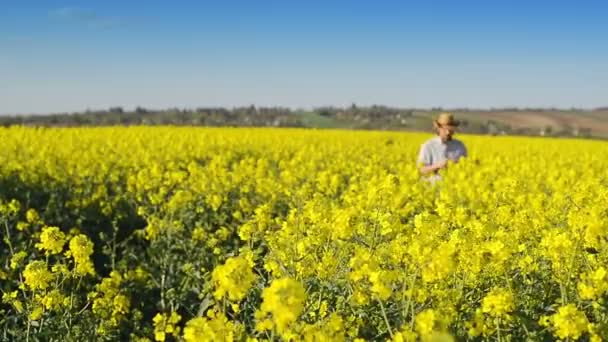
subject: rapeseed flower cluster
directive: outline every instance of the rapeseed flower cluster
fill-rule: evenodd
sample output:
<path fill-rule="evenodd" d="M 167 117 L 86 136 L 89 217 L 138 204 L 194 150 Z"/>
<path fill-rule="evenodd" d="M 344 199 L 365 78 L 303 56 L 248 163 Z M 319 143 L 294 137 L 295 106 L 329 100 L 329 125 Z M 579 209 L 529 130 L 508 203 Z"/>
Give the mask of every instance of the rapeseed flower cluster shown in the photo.
<path fill-rule="evenodd" d="M 173 335 L 178 336 L 181 329 L 175 325 L 181 321 L 181 316 L 175 312 L 173 312 L 169 315 L 163 313 L 159 313 L 153 318 L 154 326 L 154 335 L 156 341 L 165 341 L 167 335 Z"/>
<path fill-rule="evenodd" d="M 46 262 L 38 260 L 29 263 L 25 268 L 23 272 L 24 284 L 32 290 L 44 290 L 48 288 L 52 284 L 50 284 L 54 279 L 54 275 L 48 270 L 48 266 Z"/>
<path fill-rule="evenodd" d="M 122 292 L 123 278 L 120 273 L 113 271 L 110 276 L 102 279 L 101 283 L 97 284 L 95 290 L 87 295 L 92 302 L 92 311 L 99 321 L 98 333 L 102 335 L 106 335 L 113 329 L 117 327 L 129 312 L 131 303 L 129 298 Z"/>
<path fill-rule="evenodd" d="M 205 317 L 200 317 L 194 318 L 187 322 L 184 328 L 184 332 L 183 336 L 185 341 L 190 342 L 211 342 L 221 340 L 228 342 L 236 341 L 240 335 L 238 326 L 233 322 L 229 320 L 222 314 L 209 310 Z"/>
<path fill-rule="evenodd" d="M 65 238 L 65 234 L 57 227 L 44 227 L 40 235 L 40 243 L 37 243 L 36 246 L 39 250 L 44 250 L 47 255 L 58 254 L 63 250 L 63 247 L 66 241 Z"/>
<path fill-rule="evenodd" d="M 512 292 L 506 289 L 496 288 L 498 289 L 493 289 L 483 298 L 482 303 L 482 311 L 490 316 L 503 318 L 507 317 L 514 309 L 513 296 Z"/>
<path fill-rule="evenodd" d="M 588 331 L 589 327 L 589 321 L 583 312 L 579 311 L 574 304 L 570 304 L 559 307 L 557 313 L 556 313 L 548 318 L 548 322 L 544 322 L 544 326 L 548 324 L 555 332 L 555 335 L 561 339 L 571 339 L 576 340 L 580 338 L 582 334 Z"/>
<path fill-rule="evenodd" d="M 90 257 L 93 253 L 93 244 L 87 236 L 82 234 L 79 234 L 70 239 L 69 246 L 69 251 L 66 252 L 66 256 L 72 257 L 74 261 L 75 267 L 75 274 L 79 276 L 90 275 L 95 275 L 95 270 L 93 264 Z"/>
<path fill-rule="evenodd" d="M 255 327 L 260 330 L 269 330 L 274 329 L 281 334 L 289 336 L 289 326 L 295 322 L 303 311 L 306 298 L 305 290 L 301 283 L 291 278 L 281 278 L 273 281 L 269 287 L 265 288 L 262 294 L 262 302 L 260 310 L 255 314 L 259 321 Z"/>
<path fill-rule="evenodd" d="M 225 264 L 217 267 L 213 270 L 212 277 L 216 290 L 214 291 L 214 295 L 217 299 L 221 299 L 227 297 L 230 301 L 237 302 L 241 301 L 246 295 L 249 289 L 253 284 L 256 278 L 252 270 L 253 265 L 250 261 L 243 257 L 234 257 L 228 259 Z"/>

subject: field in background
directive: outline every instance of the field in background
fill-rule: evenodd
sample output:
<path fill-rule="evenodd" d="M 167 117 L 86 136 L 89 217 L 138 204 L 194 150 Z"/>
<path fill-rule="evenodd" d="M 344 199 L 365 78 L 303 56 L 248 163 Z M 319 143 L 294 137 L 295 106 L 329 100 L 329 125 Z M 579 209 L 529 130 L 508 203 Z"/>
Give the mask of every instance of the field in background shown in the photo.
<path fill-rule="evenodd" d="M 395 108 L 382 106 L 360 107 L 354 105 L 344 108 L 330 107 L 304 111 L 278 107 L 205 108 L 155 110 L 138 107 L 133 111 L 127 111 L 120 107 L 115 107 L 105 110 L 48 115 L 26 116 L 0 116 L 0 125 L 55 126 L 68 126 L 72 127 L 85 126 L 175 125 L 182 126 L 277 127 L 323 128 L 413 131 L 430 132 L 432 128 L 431 119 L 443 110 L 438 108 L 430 110 Z M 452 111 L 464 122 L 460 128 L 461 132 L 472 134 L 497 135 L 516 135 L 553 137 L 608 138 L 608 109 L 594 109 L 596 110 L 518 109 L 470 110 L 466 109 Z"/>
<path fill-rule="evenodd" d="M 451 112 L 465 124 L 460 128 L 461 132 L 479 134 L 506 135 L 547 136 L 608 138 L 608 110 L 583 111 L 579 110 L 529 110 L 508 110 L 484 111 L 456 110 Z M 304 126 L 309 127 L 332 128 L 341 128 L 424 131 L 428 132 L 432 131 L 432 119 L 441 111 L 413 110 L 403 113 L 398 113 L 371 115 L 366 114 L 365 109 L 361 109 L 362 115 L 323 115 L 323 112 L 302 112 Z"/>
<path fill-rule="evenodd" d="M 490 122 L 495 122 L 495 132 L 500 133 L 505 127 L 513 131 L 520 131 L 532 135 L 540 135 L 549 136 L 553 135 L 576 136 L 588 136 L 604 138 L 608 137 L 608 110 L 586 111 L 507 111 L 492 111 L 475 112 L 456 112 L 463 117 L 479 125 Z"/>

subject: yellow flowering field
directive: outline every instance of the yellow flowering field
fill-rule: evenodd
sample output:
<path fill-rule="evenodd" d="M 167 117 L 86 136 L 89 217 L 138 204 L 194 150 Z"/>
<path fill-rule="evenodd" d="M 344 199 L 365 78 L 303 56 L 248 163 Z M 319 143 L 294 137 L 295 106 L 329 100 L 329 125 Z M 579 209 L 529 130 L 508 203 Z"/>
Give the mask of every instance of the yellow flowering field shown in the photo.
<path fill-rule="evenodd" d="M 420 179 L 415 163 L 420 144 L 431 136 L 417 133 L 267 129 L 147 127 L 97 128 L 32 128 L 0 128 L 0 229 L 2 236 L 0 260 L 0 340 L 62 341 L 105 340 L 196 341 L 321 341 L 583 340 L 600 341 L 608 336 L 608 229 L 608 142 L 500 137 L 458 136 L 468 147 L 469 157 L 443 171 L 443 180 L 434 184 Z"/>

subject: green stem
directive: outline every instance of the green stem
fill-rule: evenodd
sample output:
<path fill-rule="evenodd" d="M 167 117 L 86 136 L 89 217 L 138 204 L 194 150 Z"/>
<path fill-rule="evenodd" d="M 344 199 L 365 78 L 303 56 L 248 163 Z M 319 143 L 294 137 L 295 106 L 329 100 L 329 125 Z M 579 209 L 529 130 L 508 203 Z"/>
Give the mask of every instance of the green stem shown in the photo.
<path fill-rule="evenodd" d="M 392 340 L 393 336 L 392 330 L 387 317 L 384 307 L 381 300 L 378 297 L 377 299 L 380 305 L 382 314 L 387 327 L 388 331 Z"/>
<path fill-rule="evenodd" d="M 7 220 L 4 220 L 4 225 L 6 233 L 6 243 L 8 244 L 11 257 L 11 259 L 14 254 L 14 251 L 12 245 L 10 236 L 10 232 L 8 226 Z"/>
<path fill-rule="evenodd" d="M 496 319 L 497 338 L 497 341 L 501 341 L 500 324 L 499 319 Z"/>

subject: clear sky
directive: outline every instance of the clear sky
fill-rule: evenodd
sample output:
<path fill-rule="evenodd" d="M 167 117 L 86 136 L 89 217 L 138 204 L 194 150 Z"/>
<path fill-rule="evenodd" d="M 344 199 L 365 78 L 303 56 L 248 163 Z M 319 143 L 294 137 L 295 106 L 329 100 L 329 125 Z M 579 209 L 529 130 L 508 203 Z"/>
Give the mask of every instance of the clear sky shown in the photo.
<path fill-rule="evenodd" d="M 418 0 L 414 1 L 264 0 L 170 1 L 82 0 L 60 1 L 0 0 L 0 113 L 41 113 L 101 109 L 111 106 L 130 108 L 138 105 L 150 108 L 245 105 L 302 107 L 382 104 L 405 107 L 576 107 L 590 108 L 608 105 L 608 1 L 510 0 L 458 1 Z"/>

